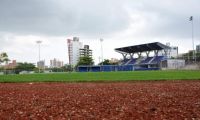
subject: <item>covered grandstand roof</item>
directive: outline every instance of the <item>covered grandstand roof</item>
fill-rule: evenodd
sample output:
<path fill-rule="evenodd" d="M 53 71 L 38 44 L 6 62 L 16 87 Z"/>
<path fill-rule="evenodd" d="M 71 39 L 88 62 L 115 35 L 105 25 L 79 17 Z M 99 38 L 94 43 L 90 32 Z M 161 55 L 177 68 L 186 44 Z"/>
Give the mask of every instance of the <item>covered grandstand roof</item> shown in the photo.
<path fill-rule="evenodd" d="M 163 44 L 159 42 L 155 42 L 151 43 L 144 44 L 138 45 L 130 46 L 118 48 L 114 49 L 119 52 L 130 53 L 134 53 L 143 52 L 157 50 L 170 49 L 170 47 Z"/>

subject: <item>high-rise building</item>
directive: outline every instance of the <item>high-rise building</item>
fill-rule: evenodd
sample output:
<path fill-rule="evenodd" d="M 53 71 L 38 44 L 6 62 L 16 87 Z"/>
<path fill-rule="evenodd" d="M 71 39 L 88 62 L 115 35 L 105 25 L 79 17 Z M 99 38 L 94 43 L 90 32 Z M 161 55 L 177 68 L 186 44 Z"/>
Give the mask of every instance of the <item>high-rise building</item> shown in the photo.
<path fill-rule="evenodd" d="M 37 67 L 40 69 L 45 69 L 45 60 L 41 60 L 37 62 Z"/>
<path fill-rule="evenodd" d="M 78 63 L 80 55 L 79 50 L 80 49 L 82 48 L 82 44 L 83 43 L 79 42 L 79 38 L 77 37 L 73 37 L 73 40 L 69 39 L 67 40 L 68 46 L 68 50 L 69 60 L 69 64 L 72 65 L 76 65 Z"/>
<path fill-rule="evenodd" d="M 200 53 L 200 45 L 196 45 L 196 52 L 199 53 Z"/>
<path fill-rule="evenodd" d="M 4 68 L 9 69 L 14 69 L 17 65 L 17 64 L 16 60 L 12 60 L 12 62 L 5 65 Z"/>
<path fill-rule="evenodd" d="M 63 61 L 58 60 L 54 58 L 53 60 L 50 60 L 50 67 L 53 68 L 59 68 L 63 67 Z"/>
<path fill-rule="evenodd" d="M 89 49 L 89 45 L 84 45 L 84 48 L 79 49 L 80 53 L 80 57 L 89 56 L 87 57 L 92 57 L 92 50 Z"/>

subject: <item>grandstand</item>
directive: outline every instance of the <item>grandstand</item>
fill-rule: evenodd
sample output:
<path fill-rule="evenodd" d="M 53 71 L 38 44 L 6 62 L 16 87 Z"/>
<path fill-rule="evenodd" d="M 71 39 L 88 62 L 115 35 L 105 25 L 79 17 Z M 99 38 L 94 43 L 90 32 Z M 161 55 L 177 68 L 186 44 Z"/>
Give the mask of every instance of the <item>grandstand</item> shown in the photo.
<path fill-rule="evenodd" d="M 123 60 L 118 64 L 120 65 L 112 65 L 94 66 L 80 66 L 78 67 L 78 71 L 82 72 L 86 72 L 91 71 L 91 72 L 104 71 L 124 71 L 143 70 L 159 70 L 161 61 L 168 59 L 167 56 L 167 52 L 170 47 L 158 42 L 152 42 L 154 43 L 150 43 L 138 45 L 116 48 L 115 51 L 119 53 L 123 56 Z M 163 49 L 165 54 L 160 56 L 157 54 Z M 152 52 L 155 54 L 152 56 L 150 56 L 151 51 Z M 135 59 L 134 57 L 135 53 L 137 57 Z M 145 56 L 142 55 L 145 53 Z"/>
<path fill-rule="evenodd" d="M 115 51 L 121 54 L 122 54 L 123 58 L 122 63 L 121 61 L 120 65 L 133 65 L 135 71 L 136 70 L 151 70 L 160 69 L 160 62 L 167 59 L 167 52 L 170 47 L 158 42 L 152 42 L 154 43 L 150 43 L 138 45 L 124 47 L 118 48 L 115 49 Z M 165 54 L 166 55 L 159 56 L 158 54 L 160 50 L 164 50 Z M 152 52 L 155 54 L 152 56 L 150 56 L 151 51 Z M 135 53 L 137 56 L 137 58 L 134 58 Z M 142 56 L 142 53 L 145 53 L 145 56 Z"/>

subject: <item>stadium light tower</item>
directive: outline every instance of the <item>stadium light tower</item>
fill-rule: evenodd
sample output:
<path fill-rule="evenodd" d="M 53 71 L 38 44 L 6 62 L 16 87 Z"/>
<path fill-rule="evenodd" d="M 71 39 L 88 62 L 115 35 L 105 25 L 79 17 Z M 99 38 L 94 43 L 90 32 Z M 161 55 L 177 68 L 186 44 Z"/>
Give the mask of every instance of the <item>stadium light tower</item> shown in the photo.
<path fill-rule="evenodd" d="M 196 53 L 194 49 L 194 33 L 193 20 L 193 16 L 191 16 L 189 20 L 191 21 L 192 33 L 192 40 L 193 54 L 193 61 L 194 59 L 196 63 L 196 54 L 195 56 Z"/>
<path fill-rule="evenodd" d="M 102 44 L 103 40 L 104 39 L 100 38 L 101 46 L 101 54 L 102 64 L 103 66 L 103 48 Z"/>
<path fill-rule="evenodd" d="M 39 40 L 35 42 L 38 44 L 39 52 L 39 63 L 40 65 L 40 45 L 42 42 L 43 41 Z M 38 64 L 39 74 L 40 72 L 40 67 Z"/>

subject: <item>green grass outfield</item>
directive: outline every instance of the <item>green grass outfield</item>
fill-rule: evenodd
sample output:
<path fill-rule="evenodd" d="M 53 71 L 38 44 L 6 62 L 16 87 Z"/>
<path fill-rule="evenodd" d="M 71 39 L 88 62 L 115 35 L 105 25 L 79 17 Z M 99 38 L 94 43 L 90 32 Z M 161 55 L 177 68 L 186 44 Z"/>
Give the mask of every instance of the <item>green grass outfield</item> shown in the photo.
<path fill-rule="evenodd" d="M 101 81 L 121 81 L 140 80 L 200 80 L 200 71 L 190 71 L 187 70 L 183 71 L 141 71 L 121 72 L 85 72 L 81 73 L 77 72 L 69 73 L 58 73 L 38 74 L 32 74 L 14 75 L 0 75 L 0 82 L 82 82 Z"/>

